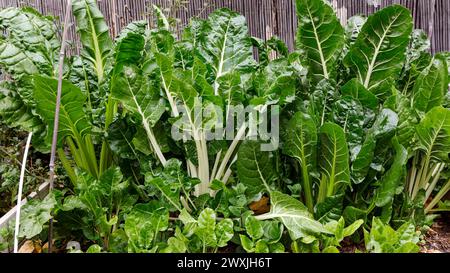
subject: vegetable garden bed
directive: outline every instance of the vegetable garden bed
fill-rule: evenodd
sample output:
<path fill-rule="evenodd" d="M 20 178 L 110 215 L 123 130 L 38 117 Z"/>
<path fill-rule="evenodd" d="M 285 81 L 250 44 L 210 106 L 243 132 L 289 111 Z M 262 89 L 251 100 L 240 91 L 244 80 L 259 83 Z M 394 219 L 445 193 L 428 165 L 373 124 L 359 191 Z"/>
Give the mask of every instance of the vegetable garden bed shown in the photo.
<path fill-rule="evenodd" d="M 296 51 L 291 52 L 277 36 L 265 41 L 249 35 L 244 17 L 228 9 L 215 10 L 206 20 L 193 19 L 179 38 L 175 33 L 173 23 L 160 8 L 153 6 L 153 28 L 145 21 L 132 22 L 116 37 L 112 37 L 95 0 L 68 0 L 82 45 L 79 56 L 64 56 L 64 38 L 69 24 L 58 30 L 53 18 L 44 16 L 30 8 L 8 8 L 0 11 L 0 29 L 8 30 L 0 42 L 0 68 L 8 77 L 0 84 L 0 117 L 11 127 L 33 132 L 33 146 L 36 151 L 51 153 L 50 166 L 57 153 L 57 167 L 63 170 L 47 196 L 24 205 L 19 238 L 50 243 L 49 252 L 92 253 L 202 253 L 213 252 L 263 253 L 412 252 L 427 251 L 433 244 L 433 225 L 448 225 L 446 218 L 433 222 L 450 207 L 445 195 L 450 191 L 450 130 L 449 53 L 429 54 L 430 43 L 424 32 L 414 29 L 410 11 L 399 5 L 387 7 L 367 17 L 355 15 L 343 27 L 326 0 L 296 0 L 299 23 Z"/>

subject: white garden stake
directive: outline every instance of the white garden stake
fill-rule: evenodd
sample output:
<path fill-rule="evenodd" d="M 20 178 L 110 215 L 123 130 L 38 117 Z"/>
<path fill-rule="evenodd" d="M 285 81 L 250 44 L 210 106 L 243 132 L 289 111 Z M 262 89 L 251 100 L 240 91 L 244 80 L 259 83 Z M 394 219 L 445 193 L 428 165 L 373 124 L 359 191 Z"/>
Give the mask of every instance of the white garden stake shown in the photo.
<path fill-rule="evenodd" d="M 14 245 L 14 253 L 18 253 L 18 241 L 20 222 L 21 205 L 22 201 L 22 196 L 24 179 L 26 168 L 26 164 L 30 145 L 32 137 L 32 132 L 30 132 L 27 140 L 24 154 L 21 168 L 21 172 L 20 176 L 18 193 L 17 198 L 16 223 L 15 221 Z"/>

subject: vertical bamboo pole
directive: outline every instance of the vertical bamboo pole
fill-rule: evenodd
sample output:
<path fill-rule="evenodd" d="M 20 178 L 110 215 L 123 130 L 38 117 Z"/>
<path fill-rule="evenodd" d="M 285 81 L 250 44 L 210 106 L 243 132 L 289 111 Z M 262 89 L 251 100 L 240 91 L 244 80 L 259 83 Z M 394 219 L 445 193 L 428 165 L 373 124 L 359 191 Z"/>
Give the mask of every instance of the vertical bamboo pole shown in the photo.
<path fill-rule="evenodd" d="M 65 49 L 67 37 L 69 26 L 69 20 L 71 9 L 71 0 L 67 0 L 66 4 L 65 19 L 64 18 L 63 33 L 61 43 L 60 53 L 59 57 L 58 78 L 57 96 L 56 101 L 55 114 L 53 132 L 50 161 L 49 167 L 50 171 L 49 178 L 49 194 L 51 194 L 53 190 L 54 186 L 55 170 L 55 161 L 57 144 L 58 140 L 59 120 L 60 108 L 61 102 L 63 69 L 65 54 Z M 51 218 L 49 223 L 48 240 L 49 245 L 48 252 L 51 253 L 53 246 L 53 218 Z"/>
<path fill-rule="evenodd" d="M 111 14 L 112 32 L 113 40 L 118 35 L 118 31 L 117 16 L 117 10 L 116 12 L 117 4 L 117 0 L 111 0 L 111 10 L 112 8 Z"/>

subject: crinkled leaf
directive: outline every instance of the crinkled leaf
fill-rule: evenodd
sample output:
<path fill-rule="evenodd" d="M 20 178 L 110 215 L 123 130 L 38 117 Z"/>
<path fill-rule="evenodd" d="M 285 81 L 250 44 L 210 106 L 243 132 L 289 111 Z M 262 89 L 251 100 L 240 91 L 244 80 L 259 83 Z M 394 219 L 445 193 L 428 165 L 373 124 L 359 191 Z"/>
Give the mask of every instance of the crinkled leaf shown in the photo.
<path fill-rule="evenodd" d="M 217 244 L 217 236 L 215 232 L 216 226 L 216 215 L 213 209 L 207 208 L 200 213 L 198 220 L 198 227 L 195 232 L 195 233 L 200 239 L 203 243 L 203 244 L 211 247 L 215 247 Z"/>
<path fill-rule="evenodd" d="M 127 216 L 125 223 L 125 231 L 129 239 L 129 243 L 128 250 L 134 252 L 149 252 L 153 247 L 152 243 L 155 235 L 159 232 L 167 230 L 169 223 L 169 212 L 167 208 L 158 206 L 160 205 L 156 202 L 152 202 L 147 204 L 137 204 Z"/>
<path fill-rule="evenodd" d="M 227 246 L 228 242 L 233 238 L 234 234 L 233 226 L 233 221 L 230 219 L 224 219 L 217 223 L 215 230 L 216 237 L 217 239 L 217 243 L 216 243 L 218 247 L 223 247 Z"/>
<path fill-rule="evenodd" d="M 408 153 L 406 149 L 400 144 L 396 138 L 392 138 L 393 146 L 395 150 L 395 156 L 389 170 L 385 173 L 380 182 L 380 188 L 377 189 L 376 193 L 377 195 L 376 200 L 376 204 L 378 207 L 382 207 L 391 202 L 396 194 L 402 189 L 403 179 L 406 173 L 406 165 L 408 158 Z"/>
<path fill-rule="evenodd" d="M 113 42 L 109 35 L 109 29 L 102 13 L 98 7 L 96 0 L 74 0 L 72 3 L 72 11 L 76 21 L 77 30 L 80 35 L 80 39 L 83 46 L 82 56 L 92 64 L 96 73 L 98 81 L 101 82 L 106 78 L 106 72 L 108 60 L 111 56 L 113 46 Z"/>
<path fill-rule="evenodd" d="M 264 235 L 264 231 L 262 223 L 254 217 L 252 216 L 248 216 L 245 220 L 245 226 L 247 233 L 253 240 L 257 240 L 261 238 Z"/>
<path fill-rule="evenodd" d="M 271 192 L 270 184 L 276 175 L 274 167 L 274 162 L 270 152 L 265 152 L 261 151 L 261 143 L 257 141 L 245 141 L 238 150 L 237 172 L 240 182 L 247 186 L 247 193 L 252 194 L 256 194 L 262 192 Z"/>
<path fill-rule="evenodd" d="M 258 98 L 252 99 L 259 104 L 266 104 L 277 103 L 281 106 L 291 102 L 295 99 L 296 85 L 296 80 L 294 71 L 285 58 L 270 62 L 260 73 L 258 73 L 254 81 L 254 83 Z"/>
<path fill-rule="evenodd" d="M 112 96 L 119 101 L 131 112 L 140 118 L 146 131 L 148 126 L 153 127 L 165 111 L 165 104 L 159 96 L 159 90 L 154 90 L 149 81 L 142 75 L 142 71 L 138 68 L 133 66 L 126 66 L 121 73 L 116 74 L 113 79 L 112 86 Z"/>
<path fill-rule="evenodd" d="M 343 201 L 344 195 L 342 194 L 337 194 L 339 195 L 330 196 L 324 199 L 324 201 L 317 204 L 315 210 L 315 217 L 319 222 L 324 223 L 328 222 L 332 220 L 338 220 L 342 214 L 343 208 Z"/>
<path fill-rule="evenodd" d="M 327 196 L 330 196 L 334 194 L 338 188 L 341 188 L 345 185 L 350 183 L 349 162 L 349 153 L 344 130 L 339 126 L 332 123 L 325 123 L 320 130 L 320 143 L 321 159 L 319 163 L 322 171 L 322 175 L 325 175 L 327 180 Z"/>
<path fill-rule="evenodd" d="M 413 90 L 413 104 L 415 109 L 421 113 L 425 113 L 432 109 L 433 107 L 442 105 L 443 100 L 445 95 L 448 90 L 448 79 L 447 62 L 442 56 L 438 56 L 433 59 L 429 67 L 428 67 L 423 71 L 421 73 L 415 82 Z"/>
<path fill-rule="evenodd" d="M 179 185 L 171 185 L 171 183 L 167 181 L 160 177 L 155 177 L 147 176 L 146 179 L 146 183 L 148 183 L 152 185 L 158 189 L 161 193 L 164 198 L 175 208 L 178 210 L 181 210 L 181 204 L 179 198 L 181 189 Z"/>
<path fill-rule="evenodd" d="M 378 100 L 376 96 L 365 88 L 357 79 L 353 79 L 349 81 L 341 88 L 341 92 L 343 96 L 350 96 L 359 101 L 363 106 L 371 109 L 375 109 L 378 105 Z"/>
<path fill-rule="evenodd" d="M 284 228 L 283 224 L 278 221 L 263 221 L 262 223 L 264 230 L 264 239 L 269 243 L 274 243 L 278 242 L 281 238 L 283 234 Z"/>
<path fill-rule="evenodd" d="M 330 5 L 321 0 L 297 0 L 297 12 L 299 19 L 299 26 L 297 40 L 297 47 L 306 53 L 310 76 L 317 82 L 322 78 L 330 79 L 336 68 L 336 62 L 344 44 L 344 30 Z"/>
<path fill-rule="evenodd" d="M 301 202 L 290 196 L 276 191 L 271 192 L 271 210 L 269 213 L 258 216 L 256 218 L 261 220 L 266 219 L 279 219 L 286 227 L 289 231 L 292 238 L 295 240 L 311 234 L 324 233 L 330 233 L 322 225 L 321 223 L 316 221 L 313 216 Z"/>
<path fill-rule="evenodd" d="M 450 144 L 450 110 L 439 106 L 430 110 L 425 116 L 416 128 L 416 135 L 418 139 L 418 148 L 424 152 L 431 160 L 447 162 L 449 160 Z"/>
<path fill-rule="evenodd" d="M 233 71 L 249 72 L 253 70 L 256 64 L 253 58 L 252 45 L 249 37 L 245 17 L 227 9 L 219 9 L 209 15 L 203 30 L 204 38 L 200 40 L 201 54 L 206 61 L 213 67 L 215 76 L 215 87 L 216 95 L 219 87 L 217 82 L 219 78 Z"/>
<path fill-rule="evenodd" d="M 32 200 L 26 203 L 22 208 L 21 216 L 19 233 L 19 237 L 24 237 L 31 240 L 34 236 L 39 235 L 42 231 L 45 224 L 52 218 L 51 213 L 56 204 L 55 196 L 53 194 L 49 194 L 47 197 L 42 200 Z"/>
<path fill-rule="evenodd" d="M 394 5 L 385 8 L 377 12 L 370 16 L 362 28 L 355 43 L 351 47 L 344 61 L 346 66 L 350 67 L 353 72 L 364 86 L 378 96 L 382 96 L 386 91 L 385 86 L 398 77 L 405 59 L 405 52 L 408 45 L 413 23 L 410 11 L 404 7 L 398 5 Z"/>
<path fill-rule="evenodd" d="M 80 140 L 80 137 L 83 137 L 90 133 L 91 127 L 84 111 L 84 105 L 86 98 L 79 88 L 67 81 L 63 80 L 62 85 L 62 92 L 60 113 L 59 120 L 59 140 L 60 144 L 65 137 L 70 136 Z M 34 85 L 33 95 L 36 102 L 37 111 L 41 117 L 45 120 L 48 126 L 48 131 L 52 133 L 54 124 L 54 118 L 58 81 L 54 79 L 45 76 L 35 75 L 33 79 Z"/>
<path fill-rule="evenodd" d="M 264 240 L 260 240 L 256 242 L 255 249 L 255 253 L 269 253 L 269 251 L 270 253 L 269 246 Z"/>
<path fill-rule="evenodd" d="M 245 235 L 240 234 L 239 237 L 240 237 L 241 245 L 244 249 L 246 252 L 251 253 L 255 251 L 254 248 L 254 242 L 249 238 Z"/>
<path fill-rule="evenodd" d="M 133 143 L 134 138 L 136 133 L 136 127 L 132 126 L 124 119 L 118 119 L 112 123 L 108 128 L 108 133 L 107 137 L 110 148 L 115 154 L 122 158 L 131 159 L 135 159 L 137 156 Z"/>

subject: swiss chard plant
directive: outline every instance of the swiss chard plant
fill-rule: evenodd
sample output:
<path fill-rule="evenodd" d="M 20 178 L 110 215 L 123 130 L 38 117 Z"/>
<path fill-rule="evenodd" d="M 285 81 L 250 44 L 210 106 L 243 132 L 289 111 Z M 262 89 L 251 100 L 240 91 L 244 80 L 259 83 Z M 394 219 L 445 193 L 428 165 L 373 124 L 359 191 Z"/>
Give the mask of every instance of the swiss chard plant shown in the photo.
<path fill-rule="evenodd" d="M 419 203 L 421 208 L 427 201 L 426 212 L 432 211 L 449 189 L 442 173 L 448 169 L 448 132 L 446 122 L 450 111 L 445 104 L 448 93 L 448 59 L 446 54 L 438 54 L 433 57 L 428 52 L 430 44 L 425 34 L 419 30 L 414 31 L 410 12 L 403 7 L 395 5 L 385 8 L 366 18 L 358 17 L 351 18 L 345 29 L 341 26 L 332 9 L 325 1 L 312 1 L 296 1 L 300 24 L 297 40 L 297 48 L 302 54 L 301 62 L 308 70 L 307 88 L 298 92 L 301 101 L 292 112 L 292 117 L 285 122 L 283 152 L 290 158 L 302 189 L 302 198 L 310 211 L 315 213 L 318 219 L 330 218 L 336 220 L 341 214 L 348 220 L 366 219 L 369 213 L 379 214 L 386 223 L 392 218 L 401 219 L 414 213 L 413 204 Z M 442 201 L 439 210 L 445 209 Z"/>
<path fill-rule="evenodd" d="M 112 155 L 105 136 L 117 109 L 117 104 L 109 94 L 110 77 L 113 66 L 117 61 L 114 54 L 114 43 L 109 34 L 109 30 L 95 1 L 91 0 L 72 1 L 73 11 L 83 47 L 80 55 L 66 58 L 61 103 L 60 127 L 59 132 L 60 136 L 58 154 L 62 164 L 74 184 L 76 180 L 74 166 L 88 172 L 98 179 L 112 164 Z M 1 11 L 0 18 L 0 25 L 3 30 L 8 29 L 8 36 L 1 40 L 0 66 L 7 73 L 6 80 L 2 82 L 2 95 L 1 114 L 4 120 L 11 126 L 34 132 L 33 145 L 41 151 L 48 152 L 50 144 L 55 112 L 57 83 L 56 74 L 60 44 L 53 18 L 43 16 L 31 8 L 8 8 Z"/>

